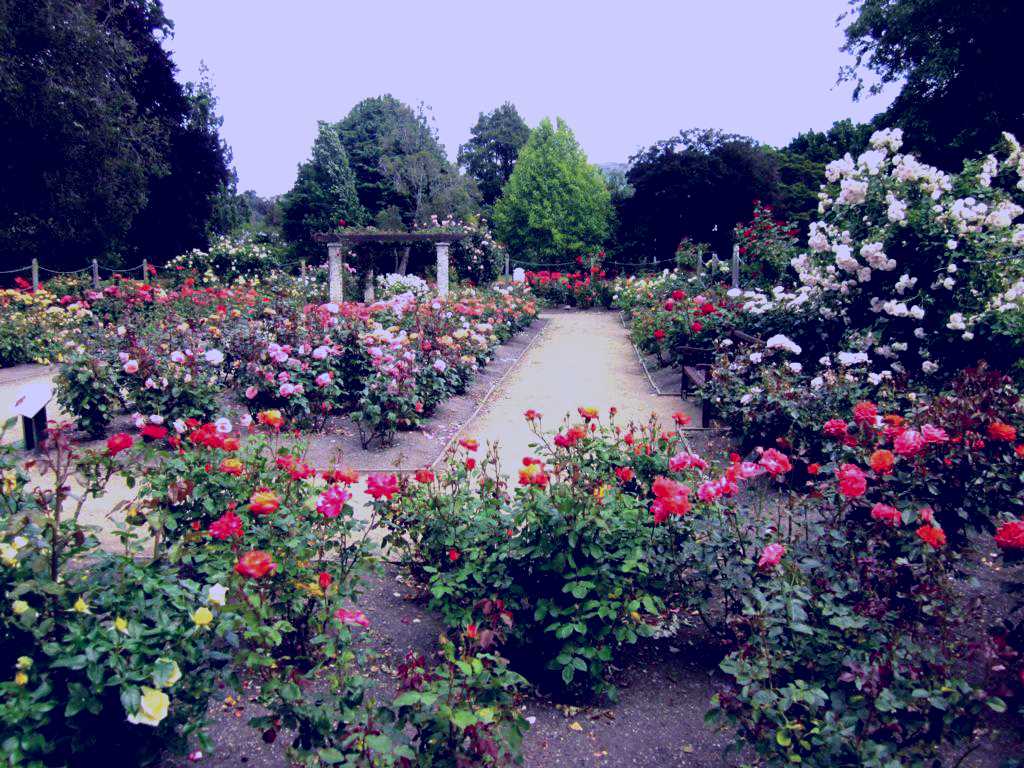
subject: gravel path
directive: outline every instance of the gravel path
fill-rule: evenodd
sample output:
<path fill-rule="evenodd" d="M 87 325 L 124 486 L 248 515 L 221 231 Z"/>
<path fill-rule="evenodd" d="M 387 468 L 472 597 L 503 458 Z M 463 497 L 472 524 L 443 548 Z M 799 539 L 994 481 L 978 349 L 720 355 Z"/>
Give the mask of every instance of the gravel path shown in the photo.
<path fill-rule="evenodd" d="M 550 311 L 543 314 L 549 321 L 539 338 L 477 416 L 463 430 L 462 436 L 475 438 L 482 444 L 497 441 L 504 471 L 511 472 L 518 466 L 522 457 L 531 454 L 530 446 L 536 439 L 523 417 L 524 411 L 531 408 L 542 412 L 545 432 L 555 432 L 568 412 L 579 422 L 576 409 L 581 406 L 598 407 L 604 416 L 612 405 L 618 408 L 617 423 L 644 422 L 654 413 L 667 425 L 672 423 L 672 413 L 681 410 L 688 414 L 695 424 L 699 424 L 699 410 L 695 405 L 673 397 L 655 395 L 637 360 L 627 333 L 614 312 L 592 311 Z"/>

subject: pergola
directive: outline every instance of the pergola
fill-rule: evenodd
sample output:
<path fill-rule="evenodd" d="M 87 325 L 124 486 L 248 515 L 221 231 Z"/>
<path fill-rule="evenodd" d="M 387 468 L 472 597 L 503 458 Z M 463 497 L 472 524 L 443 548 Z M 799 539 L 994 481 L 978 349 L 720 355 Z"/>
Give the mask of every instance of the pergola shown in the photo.
<path fill-rule="evenodd" d="M 314 233 L 313 238 L 316 242 L 326 244 L 328 249 L 329 299 L 336 302 L 344 301 L 342 271 L 344 267 L 344 254 L 359 244 L 409 244 L 421 242 L 434 243 L 436 248 L 438 293 L 443 296 L 447 295 L 449 288 L 449 247 L 451 243 L 462 239 L 464 235 L 458 233 L 440 232 L 430 232 L 418 233 L 394 231 L 364 232 L 340 230 L 342 231 Z M 372 287 L 372 271 L 370 284 Z"/>

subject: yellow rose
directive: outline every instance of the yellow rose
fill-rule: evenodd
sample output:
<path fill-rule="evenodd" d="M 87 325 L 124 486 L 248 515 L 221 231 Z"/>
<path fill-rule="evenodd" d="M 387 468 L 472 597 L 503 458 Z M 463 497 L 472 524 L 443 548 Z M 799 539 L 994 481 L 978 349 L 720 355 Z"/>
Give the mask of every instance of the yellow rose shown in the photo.
<path fill-rule="evenodd" d="M 159 657 L 156 662 L 156 667 L 152 675 L 154 683 L 158 688 L 167 688 L 172 686 L 183 676 L 176 661 L 165 657 Z"/>
<path fill-rule="evenodd" d="M 30 608 L 27 602 L 23 600 L 15 600 L 12 604 L 12 609 L 15 615 L 20 615 L 26 612 Z"/>
<path fill-rule="evenodd" d="M 166 716 L 169 710 L 169 697 L 163 691 L 142 685 L 139 711 L 134 714 L 128 714 L 127 721 L 133 724 L 142 724 L 156 727 Z"/>
<path fill-rule="evenodd" d="M 207 626 L 213 621 L 213 615 L 211 611 L 203 605 L 195 611 L 192 616 L 192 620 L 196 625 L 202 627 Z"/>
<path fill-rule="evenodd" d="M 114 629 L 118 632 L 127 635 L 128 633 L 128 621 L 122 617 L 116 617 L 114 621 Z"/>
<path fill-rule="evenodd" d="M 28 677 L 26 673 L 20 671 L 15 674 L 14 680 L 15 684 L 19 686 L 25 686 L 28 681 Z"/>
<path fill-rule="evenodd" d="M 17 669 L 22 670 L 26 670 L 30 669 L 33 665 L 33 659 L 29 657 L 25 656 L 20 656 L 17 660 L 16 665 Z"/>

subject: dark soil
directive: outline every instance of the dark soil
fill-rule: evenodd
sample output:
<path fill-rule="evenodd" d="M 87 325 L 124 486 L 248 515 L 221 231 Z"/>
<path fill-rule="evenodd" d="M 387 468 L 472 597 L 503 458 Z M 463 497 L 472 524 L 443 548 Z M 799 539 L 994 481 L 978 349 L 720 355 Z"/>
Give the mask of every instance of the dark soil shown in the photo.
<path fill-rule="evenodd" d="M 629 663 L 613 676 L 620 693 L 618 704 L 601 703 L 582 706 L 562 703 L 538 691 L 523 700 L 523 714 L 531 724 L 525 740 L 525 765 L 531 768 L 550 766 L 647 766 L 682 767 L 739 765 L 738 760 L 722 756 L 732 736 L 705 726 L 703 719 L 709 699 L 724 678 L 716 671 L 717 658 L 709 658 L 683 641 L 649 641 L 629 653 Z M 372 578 L 359 604 L 372 621 L 368 639 L 381 658 L 367 673 L 383 676 L 411 649 L 431 656 L 445 627 L 425 608 L 415 588 L 402 582 L 390 566 L 382 576 Z M 209 733 L 216 749 L 198 762 L 210 768 L 286 768 L 287 734 L 281 733 L 273 744 L 264 743 L 260 733 L 247 726 L 248 719 L 263 713 L 251 699 L 226 692 L 211 700 Z M 185 756 L 166 759 L 163 768 L 183 768 L 193 764 Z"/>

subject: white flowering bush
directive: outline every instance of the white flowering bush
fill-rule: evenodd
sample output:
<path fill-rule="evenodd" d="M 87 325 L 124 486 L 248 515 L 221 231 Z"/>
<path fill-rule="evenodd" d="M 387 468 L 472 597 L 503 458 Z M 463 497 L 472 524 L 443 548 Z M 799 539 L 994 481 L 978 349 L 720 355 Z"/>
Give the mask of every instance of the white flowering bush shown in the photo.
<path fill-rule="evenodd" d="M 254 280 L 266 276 L 283 265 L 283 248 L 275 244 L 255 239 L 250 233 L 239 236 L 223 236 L 212 241 L 208 250 L 194 249 L 176 257 L 166 264 L 165 271 L 171 275 L 182 274 L 204 283 L 232 283 L 238 280 Z"/>
<path fill-rule="evenodd" d="M 430 291 L 430 287 L 425 280 L 415 275 L 405 275 L 394 273 L 377 276 L 377 296 L 382 299 L 388 299 L 403 294 L 411 294 L 415 296 L 422 296 Z"/>
<path fill-rule="evenodd" d="M 757 316 L 801 315 L 818 323 L 804 325 L 818 341 L 807 346 L 814 352 L 865 354 L 877 370 L 905 374 L 912 379 L 937 373 L 942 379 L 982 356 L 998 365 L 1011 350 L 1004 333 L 1016 327 L 1005 319 L 1006 313 L 1019 313 L 1024 289 L 1020 257 L 1024 226 L 1017 221 L 1024 210 L 1017 202 L 1023 189 L 1024 157 L 1015 138 L 1006 133 L 996 153 L 966 165 L 960 174 L 946 173 L 899 152 L 903 140 L 899 129 L 875 132 L 869 149 L 855 159 L 849 155 L 828 164 L 818 206 L 823 218 L 811 224 L 806 251 L 792 260 L 800 285 L 745 295 L 745 308 Z"/>

